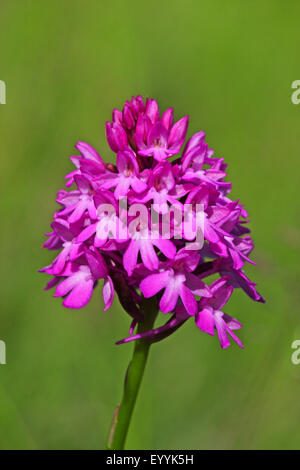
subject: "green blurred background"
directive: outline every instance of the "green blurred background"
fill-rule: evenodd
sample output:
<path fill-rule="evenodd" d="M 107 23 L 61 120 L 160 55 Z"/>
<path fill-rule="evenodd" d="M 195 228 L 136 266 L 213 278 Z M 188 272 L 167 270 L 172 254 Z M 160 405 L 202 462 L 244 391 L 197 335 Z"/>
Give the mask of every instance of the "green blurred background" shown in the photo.
<path fill-rule="evenodd" d="M 127 449 L 217 449 L 287 449 L 300 448 L 300 367 L 291 363 L 291 342 L 300 338 L 299 293 L 300 208 L 299 201 L 299 137 L 300 107 L 291 103 L 291 82 L 300 78 L 299 48 L 300 32 L 299 26 L 300 4 L 296 1 L 229 1 L 153 0 L 149 2 L 132 1 L 60 0 L 0 0 L 0 78 L 7 84 L 7 104 L 0 106 L 1 148 L 1 245 L 0 338 L 7 343 L 7 365 L 0 365 L 0 449 L 80 449 L 103 448 L 114 409 L 121 395 L 124 373 L 132 351 L 132 345 L 114 346 L 127 332 L 129 321 L 116 300 L 111 311 L 103 312 L 100 288 L 83 311 L 64 310 L 60 300 L 43 291 L 47 276 L 38 274 L 38 269 L 51 261 L 52 254 L 40 248 L 55 208 L 55 192 L 64 185 L 64 175 L 72 169 L 68 156 L 76 153 L 73 147 L 77 140 L 84 140 L 95 146 L 107 161 L 113 157 L 105 141 L 104 122 L 110 118 L 113 107 L 119 107 L 135 93 L 157 98 L 162 110 L 173 105 L 177 118 L 190 113 L 189 135 L 198 130 L 206 130 L 208 144 L 229 163 L 229 178 L 233 183 L 232 197 L 241 199 L 249 211 L 256 248 L 253 256 L 259 267 L 249 267 L 247 271 L 267 300 L 265 305 L 254 303 L 242 292 L 236 293 L 226 310 L 244 324 L 240 336 L 247 348 L 240 350 L 235 344 L 223 352 L 216 339 L 199 332 L 191 320 L 172 336 L 153 347 L 127 441 Z"/>

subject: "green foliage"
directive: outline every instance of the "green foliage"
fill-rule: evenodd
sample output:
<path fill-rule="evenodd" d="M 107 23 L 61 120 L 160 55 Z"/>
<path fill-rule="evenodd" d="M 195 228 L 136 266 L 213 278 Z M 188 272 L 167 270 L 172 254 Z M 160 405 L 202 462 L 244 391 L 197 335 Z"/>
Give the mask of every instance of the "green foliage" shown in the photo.
<path fill-rule="evenodd" d="M 256 246 L 254 257 L 259 266 L 248 269 L 267 301 L 266 305 L 256 304 L 239 291 L 230 303 L 227 311 L 243 323 L 240 336 L 246 347 L 243 352 L 235 345 L 223 352 L 215 339 L 198 331 L 192 321 L 166 340 L 153 346 L 128 438 L 127 449 L 194 448 L 299 448 L 298 428 L 300 412 L 299 391 L 300 367 L 291 364 L 291 342 L 300 338 L 299 317 L 299 249 L 300 245 L 299 198 L 299 131 L 300 107 L 291 103 L 291 82 L 299 78 L 299 3 L 294 2 L 292 7 L 278 1 L 251 2 L 231 1 L 141 1 L 54 0 L 50 2 L 2 0 L 0 22 L 1 65 L 0 78 L 6 82 L 6 105 L 0 105 L 1 139 L 1 191 L 0 339 L 7 343 L 7 365 L 0 365 L 0 448 L 5 449 L 104 448 L 113 411 L 121 396 L 124 375 L 134 345 L 115 346 L 113 342 L 126 336 L 129 320 L 116 301 L 111 311 L 103 312 L 100 289 L 84 311 L 64 310 L 60 301 L 42 290 L 47 278 L 36 271 L 51 261 L 51 254 L 39 249 L 55 208 L 54 195 L 64 184 L 63 175 L 72 169 L 69 157 L 77 140 L 86 140 L 97 148 L 106 160 L 113 157 L 105 141 L 104 121 L 110 119 L 112 107 L 118 107 L 133 94 L 141 93 L 157 99 L 162 107 L 174 106 L 177 119 L 188 112 L 191 117 L 189 133 L 204 129 L 209 145 L 228 162 L 234 197 L 247 205 Z"/>

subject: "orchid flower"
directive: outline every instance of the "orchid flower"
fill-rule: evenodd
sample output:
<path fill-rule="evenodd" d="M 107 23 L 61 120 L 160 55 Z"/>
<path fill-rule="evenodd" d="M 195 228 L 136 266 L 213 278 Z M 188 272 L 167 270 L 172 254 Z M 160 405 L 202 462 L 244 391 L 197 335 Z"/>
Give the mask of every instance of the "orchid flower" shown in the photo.
<path fill-rule="evenodd" d="M 231 338 L 242 348 L 242 342 L 233 331 L 241 328 L 241 323 L 224 311 L 225 305 L 236 289 L 241 289 L 254 301 L 263 303 L 265 299 L 256 291 L 256 285 L 245 274 L 247 263 L 255 264 L 250 257 L 254 245 L 250 235 L 248 213 L 240 201 L 230 199 L 231 183 L 227 180 L 227 165 L 223 158 L 216 157 L 208 145 L 203 131 L 197 132 L 186 141 L 189 117 L 185 116 L 174 123 L 174 111 L 171 107 L 161 113 L 155 99 L 144 99 L 139 95 L 125 102 L 123 110 L 113 109 L 112 121 L 105 124 L 107 142 L 116 160 L 116 164 L 104 162 L 98 151 L 81 140 L 75 145 L 79 154 L 70 157 L 75 168 L 66 177 L 66 189 L 59 190 L 56 200 L 60 206 L 54 215 L 44 248 L 58 252 L 52 263 L 39 271 L 52 276 L 45 290 L 55 289 L 54 297 L 63 298 L 63 306 L 73 309 L 83 308 L 101 284 L 104 310 L 110 309 L 116 292 L 122 307 L 130 319 L 129 333 L 116 344 L 124 344 L 132 341 L 136 344 L 133 356 L 126 378 L 123 400 L 116 412 L 108 447 L 122 450 L 145 365 L 150 345 L 171 335 L 192 318 L 199 331 L 214 336 L 216 332 L 222 349 L 227 348 Z M 203 244 L 195 237 L 199 215 L 198 205 L 201 209 Z M 165 322 L 159 326 L 154 325 L 160 311 Z"/>

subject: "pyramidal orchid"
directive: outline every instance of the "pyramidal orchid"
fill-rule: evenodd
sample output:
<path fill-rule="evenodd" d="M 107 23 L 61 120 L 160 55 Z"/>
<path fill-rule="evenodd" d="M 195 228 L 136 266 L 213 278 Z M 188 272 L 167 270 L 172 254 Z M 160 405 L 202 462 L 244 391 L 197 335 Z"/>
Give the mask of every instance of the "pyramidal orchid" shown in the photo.
<path fill-rule="evenodd" d="M 231 183 L 225 180 L 227 166 L 223 158 L 216 158 L 206 142 L 204 131 L 198 132 L 187 140 L 188 115 L 174 122 L 173 109 L 169 108 L 161 114 L 157 102 L 137 96 L 126 102 L 122 110 L 114 109 L 111 122 L 106 122 L 106 136 L 109 147 L 115 155 L 115 164 L 104 162 L 99 153 L 87 143 L 79 141 L 76 146 L 79 155 L 69 157 L 76 168 L 66 176 L 66 188 L 58 192 L 56 200 L 60 206 L 53 216 L 52 232 L 46 234 L 48 238 L 42 247 L 59 252 L 52 263 L 40 271 L 52 276 L 45 289 L 54 289 L 54 297 L 63 297 L 63 306 L 73 309 L 83 308 L 101 284 L 104 310 L 110 309 L 116 294 L 125 312 L 130 316 L 129 333 L 116 344 L 135 342 L 133 357 L 126 375 L 123 398 L 114 415 L 108 445 L 109 449 L 123 449 L 131 417 L 151 344 L 162 340 L 173 333 L 192 317 L 199 331 L 218 338 L 221 348 L 227 348 L 232 340 L 243 349 L 243 344 L 234 331 L 241 328 L 241 323 L 228 314 L 225 306 L 235 289 L 241 289 L 254 301 L 265 302 L 245 273 L 245 263 L 253 263 L 249 257 L 254 245 L 250 236 L 248 214 L 240 202 L 229 198 Z M 165 319 L 160 326 L 154 326 L 160 312 Z"/>

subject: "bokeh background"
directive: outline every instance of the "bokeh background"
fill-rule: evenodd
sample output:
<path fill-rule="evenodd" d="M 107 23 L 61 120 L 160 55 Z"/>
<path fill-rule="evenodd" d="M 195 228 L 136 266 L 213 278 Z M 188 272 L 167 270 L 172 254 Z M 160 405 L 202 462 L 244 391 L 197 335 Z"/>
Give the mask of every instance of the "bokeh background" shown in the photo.
<path fill-rule="evenodd" d="M 7 365 L 0 365 L 0 449 L 77 449 L 104 448 L 113 411 L 121 396 L 124 373 L 132 351 L 132 345 L 114 346 L 127 332 L 129 321 L 116 300 L 111 311 L 104 312 L 100 288 L 83 311 L 64 310 L 60 300 L 43 291 L 47 276 L 38 274 L 38 269 L 51 261 L 52 254 L 40 248 L 55 208 L 55 192 L 64 185 L 64 175 L 72 169 L 68 156 L 74 154 L 75 141 L 84 140 L 95 146 L 104 158 L 112 161 L 113 156 L 105 140 L 104 121 L 110 119 L 113 107 L 119 107 L 135 93 L 157 98 L 162 110 L 174 105 L 177 119 L 190 113 L 189 136 L 198 130 L 206 130 L 208 144 L 229 163 L 229 178 L 233 183 L 232 197 L 240 199 L 248 208 L 256 247 L 254 258 L 258 265 L 247 270 L 267 300 L 265 305 L 254 303 L 242 291 L 235 294 L 226 310 L 244 324 L 240 336 L 247 348 L 240 350 L 235 344 L 222 352 L 216 338 L 201 333 L 191 321 L 169 338 L 153 347 L 127 441 L 127 449 L 277 449 L 300 449 L 300 366 L 291 364 L 292 342 L 300 337 L 299 293 L 300 211 L 299 198 L 300 142 L 299 137 L 300 107 L 291 103 L 291 82 L 299 78 L 300 3 L 296 1 L 232 1 L 153 0 L 149 2 L 118 0 L 111 2 L 92 0 L 0 0 L 0 78 L 7 84 L 7 104 L 0 106 L 1 135 L 0 140 L 1 232 L 0 337 L 7 345 Z"/>

